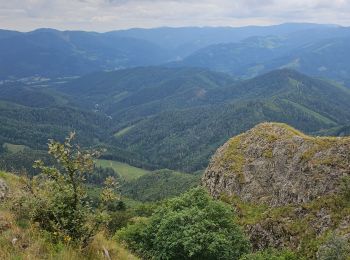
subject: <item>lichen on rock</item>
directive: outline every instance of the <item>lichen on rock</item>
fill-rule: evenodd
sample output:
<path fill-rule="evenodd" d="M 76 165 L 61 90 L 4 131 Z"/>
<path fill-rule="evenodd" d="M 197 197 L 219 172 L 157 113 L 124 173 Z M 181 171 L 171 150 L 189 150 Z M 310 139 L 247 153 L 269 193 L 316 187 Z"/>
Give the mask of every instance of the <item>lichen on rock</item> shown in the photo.
<path fill-rule="evenodd" d="M 223 194 L 238 196 L 244 201 L 264 203 L 270 206 L 279 206 L 289 204 L 305 203 L 325 195 L 337 192 L 341 178 L 350 174 L 350 137 L 310 137 L 285 124 L 275 123 L 262 123 L 247 132 L 232 138 L 228 142 L 218 149 L 205 172 L 202 183 L 215 198 Z"/>

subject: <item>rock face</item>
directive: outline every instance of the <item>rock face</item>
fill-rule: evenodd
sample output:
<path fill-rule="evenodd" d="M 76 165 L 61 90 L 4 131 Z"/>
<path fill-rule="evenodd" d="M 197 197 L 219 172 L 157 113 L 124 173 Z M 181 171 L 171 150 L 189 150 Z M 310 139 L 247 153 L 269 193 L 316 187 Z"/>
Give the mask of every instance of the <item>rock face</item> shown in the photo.
<path fill-rule="evenodd" d="M 216 151 L 202 179 L 202 183 L 214 197 L 218 197 L 222 194 L 237 196 L 245 202 L 263 203 L 272 206 L 279 206 L 289 204 L 305 203 L 324 195 L 330 194 L 338 191 L 341 178 L 350 174 L 350 137 L 341 138 L 331 137 L 313 137 L 305 135 L 285 124 L 273 123 L 263 123 L 244 133 L 231 139 Z"/>
<path fill-rule="evenodd" d="M 5 181 L 1 179 L 0 180 L 0 201 L 4 200 L 7 197 L 9 189 Z"/>

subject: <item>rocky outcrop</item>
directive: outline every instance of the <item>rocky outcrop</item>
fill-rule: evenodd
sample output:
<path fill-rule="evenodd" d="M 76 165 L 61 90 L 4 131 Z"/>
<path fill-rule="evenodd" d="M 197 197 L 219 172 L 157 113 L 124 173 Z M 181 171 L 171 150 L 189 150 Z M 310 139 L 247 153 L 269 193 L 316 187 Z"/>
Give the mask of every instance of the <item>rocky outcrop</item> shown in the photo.
<path fill-rule="evenodd" d="M 4 200 L 7 197 L 9 189 L 6 183 L 3 179 L 0 179 L 0 201 Z"/>
<path fill-rule="evenodd" d="M 238 196 L 242 201 L 266 204 L 270 206 L 279 206 L 289 204 L 297 204 L 309 202 L 321 196 L 337 192 L 339 188 L 339 183 L 343 176 L 350 176 L 350 137 L 313 137 L 305 135 L 285 124 L 273 123 L 263 123 L 246 132 L 233 138 L 217 150 L 210 163 L 201 182 L 215 198 L 223 194 L 231 196 Z"/>

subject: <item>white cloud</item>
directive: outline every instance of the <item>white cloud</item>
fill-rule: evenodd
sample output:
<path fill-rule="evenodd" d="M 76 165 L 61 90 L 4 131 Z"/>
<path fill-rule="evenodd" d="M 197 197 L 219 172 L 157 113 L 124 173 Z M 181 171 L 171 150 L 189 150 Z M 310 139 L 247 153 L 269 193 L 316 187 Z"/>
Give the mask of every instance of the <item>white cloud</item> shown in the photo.
<path fill-rule="evenodd" d="M 238 26 L 254 24 L 261 25 L 289 22 L 311 22 L 350 25 L 350 1 L 346 0 L 219 0 L 10 0 L 0 0 L 0 27 L 5 28 L 23 30 L 30 30 L 41 27 L 51 27 L 61 29 L 76 29 L 105 31 L 123 28 L 137 27 L 182 26 Z"/>

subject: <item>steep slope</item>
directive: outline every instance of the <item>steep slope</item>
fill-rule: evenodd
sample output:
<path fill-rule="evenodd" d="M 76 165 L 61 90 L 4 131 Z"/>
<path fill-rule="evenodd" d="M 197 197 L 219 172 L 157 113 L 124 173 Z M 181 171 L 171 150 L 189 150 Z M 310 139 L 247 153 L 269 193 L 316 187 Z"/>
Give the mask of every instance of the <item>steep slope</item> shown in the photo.
<path fill-rule="evenodd" d="M 350 174 L 350 138 L 311 137 L 307 136 L 284 124 L 270 123 L 262 123 L 245 133 L 231 139 L 218 149 L 206 171 L 203 180 L 203 184 L 213 196 L 217 197 L 224 193 L 237 196 L 248 202 L 256 202 L 276 206 L 292 203 L 302 203 L 311 201 L 321 196 L 339 191 L 339 183 L 341 178 Z"/>
<path fill-rule="evenodd" d="M 343 125 L 350 121 L 350 110 L 348 104 L 350 95 L 347 89 L 288 70 L 279 70 L 229 87 L 210 90 L 203 97 L 208 105 L 180 110 L 166 111 L 149 118 L 144 119 L 130 126 L 116 135 L 115 144 L 137 154 L 151 163 L 164 167 L 189 171 L 204 168 L 210 156 L 218 146 L 222 144 L 231 136 L 242 132 L 252 127 L 259 122 L 270 121 L 284 122 L 310 133 Z"/>

